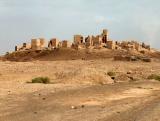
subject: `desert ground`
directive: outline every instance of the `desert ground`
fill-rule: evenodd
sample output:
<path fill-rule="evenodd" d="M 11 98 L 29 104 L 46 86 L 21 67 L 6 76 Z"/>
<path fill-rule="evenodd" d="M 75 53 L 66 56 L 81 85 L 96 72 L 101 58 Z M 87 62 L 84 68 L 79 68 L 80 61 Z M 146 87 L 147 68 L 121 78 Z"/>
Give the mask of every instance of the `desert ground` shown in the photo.
<path fill-rule="evenodd" d="M 84 60 L 81 59 L 77 60 L 48 61 L 13 62 L 7 61 L 0 61 L 0 121 L 160 121 L 160 81 L 146 79 L 151 74 L 160 74 L 160 61 L 154 61 L 149 63 L 143 62 L 133 62 L 113 61 L 113 59 Z M 51 84 L 37 84 L 29 83 L 34 77 L 38 77 L 40 76 L 48 76 L 51 80 Z M 114 80 L 106 73 L 113 70 L 116 74 L 116 78 Z"/>

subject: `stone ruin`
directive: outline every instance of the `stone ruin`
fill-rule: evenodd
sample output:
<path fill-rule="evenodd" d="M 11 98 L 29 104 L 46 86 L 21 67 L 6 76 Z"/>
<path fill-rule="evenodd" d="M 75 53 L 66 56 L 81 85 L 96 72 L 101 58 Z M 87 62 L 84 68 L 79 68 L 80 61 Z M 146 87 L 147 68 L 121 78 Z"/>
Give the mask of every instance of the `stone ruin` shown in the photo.
<path fill-rule="evenodd" d="M 55 38 L 54 38 L 50 40 L 48 44 L 48 47 L 51 48 L 57 48 L 61 45 L 59 45 L 59 40 Z"/>
<path fill-rule="evenodd" d="M 66 40 L 63 40 L 62 42 L 62 46 L 60 47 L 65 48 L 71 48 L 72 45 L 70 41 Z"/>
<path fill-rule="evenodd" d="M 35 50 L 42 50 L 48 48 L 46 49 L 64 48 L 81 49 L 86 49 L 84 48 L 93 49 L 98 49 L 105 48 L 115 50 L 125 50 L 130 51 L 128 50 L 133 50 L 141 52 L 146 51 L 150 51 L 150 45 L 146 45 L 145 43 L 138 43 L 138 42 L 133 40 L 129 41 L 127 40 L 119 42 L 120 41 L 114 41 L 110 39 L 109 40 L 109 35 L 108 30 L 104 29 L 100 35 L 95 35 L 97 36 L 92 35 L 89 35 L 86 37 L 83 36 L 78 34 L 76 35 L 74 35 L 73 42 L 66 40 L 60 41 L 59 39 L 55 38 L 53 38 L 48 42 L 43 38 L 35 39 L 31 39 L 31 43 L 23 43 L 23 45 L 19 46 L 15 46 L 15 51 Z M 48 43 L 48 47 L 47 44 L 47 42 Z"/>
<path fill-rule="evenodd" d="M 23 43 L 23 45 L 21 46 L 15 46 L 15 51 L 27 50 L 31 49 L 31 44 L 29 43 Z"/>
<path fill-rule="evenodd" d="M 32 39 L 31 42 L 31 49 L 34 50 L 40 50 L 44 48 L 45 48 L 46 44 L 46 40 L 42 38 L 38 39 Z"/>

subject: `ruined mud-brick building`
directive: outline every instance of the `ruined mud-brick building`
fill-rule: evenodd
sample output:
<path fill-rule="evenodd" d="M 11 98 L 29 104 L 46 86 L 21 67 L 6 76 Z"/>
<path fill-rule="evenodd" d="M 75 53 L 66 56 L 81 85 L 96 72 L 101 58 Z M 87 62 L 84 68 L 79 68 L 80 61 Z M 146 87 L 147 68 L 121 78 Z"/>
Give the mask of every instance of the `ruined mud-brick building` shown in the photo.
<path fill-rule="evenodd" d="M 19 51 L 32 50 L 40 50 L 45 48 L 46 46 L 46 40 L 44 38 L 41 38 L 37 39 L 31 39 L 31 43 L 23 43 L 23 45 L 15 46 L 15 51 Z"/>
<path fill-rule="evenodd" d="M 102 34 L 101 35 L 102 39 L 102 43 L 108 43 L 106 42 L 110 39 L 109 38 L 108 30 L 104 29 Z"/>
<path fill-rule="evenodd" d="M 108 49 L 116 49 L 116 45 L 114 41 L 110 40 L 109 41 L 108 40 L 106 45 Z"/>
<path fill-rule="evenodd" d="M 31 48 L 31 44 L 29 43 L 23 43 L 23 45 L 15 46 L 15 51 L 19 51 L 32 49 Z"/>
<path fill-rule="evenodd" d="M 83 44 L 84 40 L 83 36 L 81 35 L 74 35 L 74 43 L 79 45 Z"/>
<path fill-rule="evenodd" d="M 38 38 L 40 39 L 32 39 L 31 42 L 31 49 L 34 50 L 40 50 L 44 48 L 45 48 L 46 44 L 46 40 L 42 38 Z"/>
<path fill-rule="evenodd" d="M 74 35 L 73 42 L 71 47 L 75 49 L 78 49 L 85 48 L 85 46 L 84 37 L 81 35 Z"/>
<path fill-rule="evenodd" d="M 31 42 L 31 48 L 32 50 L 36 50 L 40 49 L 40 39 L 32 39 Z"/>
<path fill-rule="evenodd" d="M 93 46 L 93 36 L 89 36 L 85 38 L 85 44 L 86 48 L 89 48 Z"/>
<path fill-rule="evenodd" d="M 48 46 L 50 48 L 58 48 L 59 44 L 60 41 L 56 38 L 53 38 L 49 41 Z"/>
<path fill-rule="evenodd" d="M 84 37 L 81 35 L 74 35 L 74 40 L 73 44 L 78 46 L 80 48 L 85 48 L 83 47 L 90 48 L 100 48 L 106 45 L 108 40 L 109 40 L 108 32 L 106 29 L 104 30 L 103 31 L 100 35 L 94 36 L 92 35 L 91 37 L 90 35 L 86 37 Z"/>
<path fill-rule="evenodd" d="M 44 38 L 34 39 L 31 40 L 31 43 L 23 43 L 23 45 L 19 46 L 15 46 L 15 51 L 33 50 L 41 50 L 47 48 L 53 49 L 58 48 L 65 48 L 82 49 L 86 49 L 84 48 L 92 49 L 96 49 L 105 48 L 114 50 L 127 50 L 141 51 L 150 51 L 150 45 L 145 45 L 147 44 L 143 43 L 142 44 L 132 40 L 130 41 L 127 40 L 119 42 L 120 41 L 114 41 L 109 38 L 109 34 L 108 30 L 104 29 L 101 34 L 95 36 L 93 35 L 89 35 L 86 37 L 83 36 L 79 34 L 75 35 L 74 34 L 73 43 L 67 40 L 61 41 L 60 40 L 56 38 L 52 38 L 49 42 L 47 42 Z M 46 44 L 48 43 L 48 47 Z"/>
<path fill-rule="evenodd" d="M 96 50 L 97 47 L 97 49 L 102 47 L 103 45 L 102 46 L 103 40 L 103 38 L 101 36 L 97 35 L 96 37 L 92 36 L 93 38 L 93 45 Z"/>
<path fill-rule="evenodd" d="M 140 51 L 144 50 L 148 51 L 150 50 L 150 46 L 143 43 L 141 44 L 136 41 L 131 40 L 131 41 L 126 40 L 121 42 L 111 40 L 110 38 L 109 40 L 109 35 L 108 30 L 104 29 L 100 35 L 92 36 L 94 35 L 90 36 L 90 35 L 86 37 L 81 36 L 83 35 L 75 35 L 74 38 L 74 42 L 73 44 L 77 46 L 75 47 L 82 48 L 95 48 L 93 49 L 104 48 L 120 50 L 122 49 L 125 50 L 129 50 L 127 51 L 131 50 Z M 83 39 L 85 38 L 85 40 Z"/>
<path fill-rule="evenodd" d="M 62 42 L 62 46 L 60 47 L 65 48 L 71 48 L 71 44 L 72 45 L 70 41 L 66 40 L 63 40 Z"/>

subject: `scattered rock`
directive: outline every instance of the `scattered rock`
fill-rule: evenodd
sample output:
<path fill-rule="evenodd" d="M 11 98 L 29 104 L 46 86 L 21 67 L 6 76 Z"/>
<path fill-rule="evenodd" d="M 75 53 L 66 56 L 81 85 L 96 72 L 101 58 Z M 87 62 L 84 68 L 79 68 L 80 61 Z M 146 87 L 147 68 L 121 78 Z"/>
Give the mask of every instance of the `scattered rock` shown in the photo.
<path fill-rule="evenodd" d="M 103 108 L 105 108 L 105 106 L 100 107 Z"/>
<path fill-rule="evenodd" d="M 130 79 L 127 74 L 121 74 L 117 76 L 116 77 L 114 81 L 117 83 L 118 82 L 129 82 L 130 80 Z"/>
<path fill-rule="evenodd" d="M 117 61 L 138 61 L 138 57 L 136 56 L 131 56 L 121 55 L 117 55 L 119 56 L 114 56 L 114 60 Z"/>
<path fill-rule="evenodd" d="M 151 62 L 152 61 L 151 58 L 146 57 L 141 59 L 143 60 L 141 61 L 146 62 Z"/>
<path fill-rule="evenodd" d="M 133 76 L 128 76 L 128 77 L 130 80 L 130 82 L 134 81 L 138 81 L 140 79 L 136 78 L 132 77 Z"/>
<path fill-rule="evenodd" d="M 138 57 L 134 56 L 132 56 L 130 57 L 131 61 L 138 61 Z"/>
<path fill-rule="evenodd" d="M 139 52 L 143 54 L 147 53 L 143 50 L 141 51 Z"/>
<path fill-rule="evenodd" d="M 71 106 L 71 109 L 77 109 L 77 107 L 75 106 Z"/>
<path fill-rule="evenodd" d="M 132 71 L 128 71 L 127 74 L 132 74 Z"/>
<path fill-rule="evenodd" d="M 131 80 L 133 80 L 135 79 L 131 76 L 127 77 Z"/>
<path fill-rule="evenodd" d="M 143 89 L 143 87 L 141 87 L 139 86 L 139 87 L 136 88 Z"/>
<path fill-rule="evenodd" d="M 115 80 L 115 77 L 111 77 L 111 79 Z"/>
<path fill-rule="evenodd" d="M 85 106 L 86 105 L 81 105 L 81 108 L 84 108 Z"/>
<path fill-rule="evenodd" d="M 37 112 L 34 112 L 34 114 L 37 114 Z"/>

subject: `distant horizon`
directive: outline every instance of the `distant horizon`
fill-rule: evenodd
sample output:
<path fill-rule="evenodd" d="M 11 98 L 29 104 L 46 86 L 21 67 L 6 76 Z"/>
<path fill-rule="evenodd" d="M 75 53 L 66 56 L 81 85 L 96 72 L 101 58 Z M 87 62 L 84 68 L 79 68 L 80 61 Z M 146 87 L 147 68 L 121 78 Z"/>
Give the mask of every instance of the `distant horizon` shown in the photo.
<path fill-rule="evenodd" d="M 151 47 L 156 49 L 160 49 L 160 40 L 159 42 L 160 34 L 159 35 L 160 27 L 160 6 L 159 8 L 160 1 L 156 0 L 152 1 L 153 0 L 140 0 L 130 1 L 126 0 L 122 1 L 114 0 L 100 0 L 102 1 L 94 0 L 67 0 L 69 1 L 61 0 L 25 0 L 21 1 L 17 0 L 1 0 L 0 3 L 0 43 L 0 54 L 3 54 L 8 51 L 13 51 L 15 46 L 25 42 L 29 42 L 33 38 L 44 38 L 49 41 L 49 39 L 53 38 L 57 38 L 61 40 L 73 40 L 73 35 L 78 34 L 82 34 L 83 36 L 92 35 L 96 35 L 100 33 L 104 29 L 109 30 L 110 39 L 119 41 L 126 40 L 135 40 L 139 42 L 144 42 L 151 45 Z"/>

